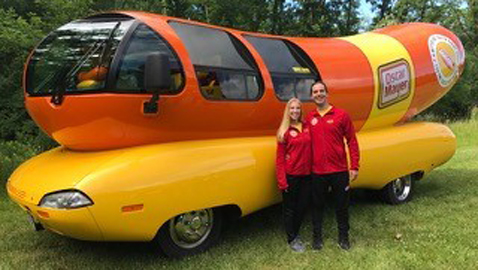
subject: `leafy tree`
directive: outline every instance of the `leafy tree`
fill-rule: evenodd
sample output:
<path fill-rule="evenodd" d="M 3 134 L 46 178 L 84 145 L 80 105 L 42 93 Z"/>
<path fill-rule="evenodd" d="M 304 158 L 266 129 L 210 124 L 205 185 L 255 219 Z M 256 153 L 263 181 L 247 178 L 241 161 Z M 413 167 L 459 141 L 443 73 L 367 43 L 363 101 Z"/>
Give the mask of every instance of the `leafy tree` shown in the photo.
<path fill-rule="evenodd" d="M 269 13 L 267 10 L 268 4 L 266 0 L 232 0 L 228 1 L 212 0 L 199 1 L 192 1 L 192 7 L 193 11 L 197 11 L 190 17 L 193 19 L 217 25 L 235 28 L 247 31 L 264 31 L 264 21 L 267 20 Z"/>
<path fill-rule="evenodd" d="M 18 17 L 13 9 L 6 10 L 0 9 L 0 59 L 2 59 L 2 68 L 0 72 L 0 138 L 11 140 L 15 139 L 18 132 L 23 129 L 23 126 L 28 118 L 23 108 L 23 92 L 20 86 L 22 78 L 23 64 L 31 47 L 44 35 L 40 29 L 40 20 L 36 17 L 32 17 L 28 20 Z"/>
<path fill-rule="evenodd" d="M 285 0 L 272 0 L 270 4 L 270 11 L 271 9 L 270 18 L 271 24 L 270 29 L 269 29 L 271 34 L 278 34 L 282 32 L 284 22 L 283 24 L 284 13 L 286 12 L 285 7 Z"/>
<path fill-rule="evenodd" d="M 2 61 L 2 68 L 0 72 L 0 140 L 22 140 L 23 142 L 37 144 L 47 148 L 55 143 L 37 128 L 24 109 L 22 84 L 23 66 L 28 55 L 37 43 L 51 30 L 71 20 L 70 16 L 79 17 L 85 16 L 90 11 L 88 5 L 91 1 L 44 0 L 26 1 L 13 0 L 2 2 L 3 6 L 0 10 L 0 57 Z"/>
<path fill-rule="evenodd" d="M 394 3 L 397 0 L 366 0 L 366 2 L 370 3 L 372 7 L 372 11 L 376 12 L 376 15 L 374 19 L 373 25 L 374 25 L 378 22 L 381 21 L 387 17 L 391 11 Z"/>
<path fill-rule="evenodd" d="M 359 28 L 360 24 L 359 10 L 360 2 L 357 0 L 347 0 L 345 1 L 336 1 L 336 8 L 340 14 L 337 18 L 337 25 L 339 36 L 343 36 L 350 35 L 358 33 Z"/>
<path fill-rule="evenodd" d="M 1 8 L 5 10 L 11 10 L 17 14 L 17 15 L 25 17 L 26 16 L 31 13 L 35 13 L 39 8 L 35 2 L 35 0 L 21 0 L 23 1 L 15 0 L 1 0 L 0 2 L 1 4 Z"/>
<path fill-rule="evenodd" d="M 478 91 L 476 74 L 478 74 L 478 1 L 474 0 L 460 1 L 462 0 L 447 0 L 442 2 L 442 9 L 446 11 L 446 14 L 439 18 L 438 22 L 449 28 L 458 35 L 464 46 L 466 53 L 466 65 L 464 73 L 455 87 L 443 98 L 423 113 L 432 113 L 442 119 L 457 120 L 455 119 L 469 118 L 474 107 L 478 106 Z"/>
<path fill-rule="evenodd" d="M 289 30 L 291 35 L 293 35 L 292 30 L 302 36 L 328 36 L 332 35 L 333 31 L 333 16 L 328 2 L 324 0 L 317 1 L 313 0 L 303 0 L 299 1 L 296 1 L 295 22 L 294 29 Z"/>
<path fill-rule="evenodd" d="M 39 9 L 35 14 L 40 17 L 43 25 L 43 30 L 47 33 L 66 23 L 75 19 L 81 18 L 91 14 L 92 10 L 89 8 L 94 0 L 36 0 L 35 2 Z"/>
<path fill-rule="evenodd" d="M 397 0 L 382 20 L 376 22 L 375 28 L 395 24 L 415 21 L 436 23 L 448 28 L 456 34 L 463 43 L 467 55 L 465 72 L 451 91 L 436 103 L 421 114 L 431 114 L 439 120 L 450 120 L 465 119 L 470 117 L 473 108 L 478 105 L 478 95 L 476 89 L 476 75 L 478 71 L 478 6 L 478 1 L 474 0 L 462 1 L 464 0 L 441 0 L 437 1 L 429 0 Z"/>

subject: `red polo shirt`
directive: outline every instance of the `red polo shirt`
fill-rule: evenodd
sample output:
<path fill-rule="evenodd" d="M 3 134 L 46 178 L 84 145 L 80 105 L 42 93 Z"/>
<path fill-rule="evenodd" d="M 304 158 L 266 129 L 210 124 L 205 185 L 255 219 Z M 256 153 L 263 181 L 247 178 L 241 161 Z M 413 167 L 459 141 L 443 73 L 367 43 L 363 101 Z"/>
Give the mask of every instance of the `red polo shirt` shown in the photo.
<path fill-rule="evenodd" d="M 283 190 L 287 189 L 288 185 L 286 175 L 302 176 L 311 174 L 311 161 L 312 157 L 311 140 L 309 129 L 303 125 L 303 131 L 301 132 L 294 127 L 290 127 L 284 134 L 284 142 L 278 142 L 276 161 L 276 172 L 279 189 Z"/>
<path fill-rule="evenodd" d="M 345 137 L 349 150 L 352 170 L 358 170 L 359 166 L 359 149 L 354 128 L 352 122 L 348 113 L 341 109 L 333 107 L 322 117 L 316 109 L 310 112 L 307 116 L 305 122 L 306 127 L 309 127 L 311 135 L 313 159 L 312 170 L 313 174 L 327 174 L 339 172 L 348 171 L 348 167 L 344 139 Z"/>

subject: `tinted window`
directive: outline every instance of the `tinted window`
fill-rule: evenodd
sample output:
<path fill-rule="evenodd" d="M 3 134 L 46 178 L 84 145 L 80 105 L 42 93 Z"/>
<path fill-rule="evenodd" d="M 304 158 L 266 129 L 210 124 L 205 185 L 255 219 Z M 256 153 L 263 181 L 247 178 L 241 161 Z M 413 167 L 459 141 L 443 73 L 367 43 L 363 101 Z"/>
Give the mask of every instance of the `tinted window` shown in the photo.
<path fill-rule="evenodd" d="M 294 97 L 298 98 L 301 100 L 311 100 L 310 93 L 310 89 L 311 85 L 315 82 L 315 78 L 309 78 L 289 76 L 272 76 L 273 83 L 277 97 L 282 100 L 288 100 Z"/>
<path fill-rule="evenodd" d="M 170 24 L 175 30 L 185 45 L 195 69 L 201 92 L 205 98 L 213 100 L 255 100 L 259 99 L 262 93 L 261 88 L 261 83 L 258 70 L 252 57 L 243 44 L 225 31 L 176 22 L 170 22 Z"/>
<path fill-rule="evenodd" d="M 214 67 L 236 69 L 253 70 L 253 67 L 246 62 L 236 49 L 230 37 L 226 32 L 219 30 L 198 26 L 174 22 L 170 22 L 170 24 L 176 31 L 185 45 L 189 53 L 191 60 L 194 65 Z"/>
<path fill-rule="evenodd" d="M 198 76 L 200 88 L 202 93 L 207 99 L 218 100 L 254 100 L 260 95 L 258 79 L 254 74 L 249 74 L 241 72 L 235 72 L 227 70 L 220 70 L 222 69 L 215 70 L 199 69 L 196 74 Z"/>
<path fill-rule="evenodd" d="M 275 39 L 254 37 L 245 35 L 245 37 L 256 49 L 263 59 L 271 75 L 276 95 L 281 100 L 288 100 L 294 96 L 302 100 L 310 100 L 310 87 L 314 81 L 318 79 L 318 74 L 307 55 L 294 45 L 283 40 Z"/>
<path fill-rule="evenodd" d="M 167 91 L 161 93 L 176 93 L 180 91 L 183 81 L 182 69 L 179 61 L 177 57 L 169 46 L 160 36 L 145 25 L 139 25 L 134 32 L 128 45 L 128 47 L 120 63 L 116 86 L 117 90 L 132 91 L 145 91 L 143 84 L 144 78 L 144 68 L 147 56 L 154 52 L 161 52 L 166 53 L 169 57 L 171 68 L 171 73 L 172 83 L 171 88 Z"/>
<path fill-rule="evenodd" d="M 260 38 L 249 36 L 244 37 L 252 43 L 264 60 L 270 72 L 295 73 L 302 70 L 303 73 L 311 73 L 307 66 L 301 64 L 296 60 L 287 46 L 284 41 L 275 39 Z"/>

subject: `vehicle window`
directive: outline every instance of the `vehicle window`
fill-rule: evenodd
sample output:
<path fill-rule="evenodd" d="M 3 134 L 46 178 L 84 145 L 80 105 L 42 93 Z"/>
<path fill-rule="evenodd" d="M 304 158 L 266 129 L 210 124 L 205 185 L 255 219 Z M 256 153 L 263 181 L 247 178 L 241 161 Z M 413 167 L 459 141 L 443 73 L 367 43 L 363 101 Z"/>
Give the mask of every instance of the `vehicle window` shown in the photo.
<path fill-rule="evenodd" d="M 291 77 L 285 76 L 274 76 L 272 77 L 276 95 L 280 100 L 286 101 L 294 97 L 295 97 L 301 100 L 311 100 L 310 93 L 310 89 L 311 85 L 315 82 L 315 78 L 305 78 L 297 77 L 289 76 Z"/>
<path fill-rule="evenodd" d="M 262 94 L 262 82 L 259 75 L 258 69 L 252 57 L 244 45 L 238 40 L 226 32 L 221 30 L 171 21 L 170 24 L 184 43 L 195 69 L 201 92 L 206 99 L 215 100 L 258 100 Z"/>
<path fill-rule="evenodd" d="M 256 49 L 263 59 L 271 75 L 276 95 L 281 101 L 286 101 L 293 97 L 298 98 L 303 101 L 307 101 L 311 100 L 310 93 L 310 87 L 314 81 L 319 79 L 318 73 L 309 57 L 298 47 L 286 41 L 278 39 L 254 37 L 246 34 L 245 37 Z"/>
<path fill-rule="evenodd" d="M 104 88 L 111 61 L 121 40 L 133 22 L 133 19 L 113 18 L 93 18 L 74 21 L 59 28 L 51 33 L 36 47 L 28 64 L 27 75 L 27 92 L 32 95 L 49 95 L 62 89 L 66 92 L 76 92 L 97 91 Z"/>
<path fill-rule="evenodd" d="M 200 88 L 202 93 L 207 99 L 216 100 L 255 100 L 259 95 L 259 84 L 255 75 L 241 72 L 235 72 L 222 70 L 200 69 L 197 72 Z"/>
<path fill-rule="evenodd" d="M 291 98 L 295 96 L 294 90 L 295 88 L 295 79 L 292 77 L 278 76 L 274 76 L 276 77 L 272 77 L 274 87 L 276 95 L 282 100 L 288 100 Z"/>
<path fill-rule="evenodd" d="M 122 91 L 134 91 L 145 92 L 143 83 L 144 79 L 144 69 L 146 60 L 148 55 L 154 52 L 165 52 L 169 57 L 171 68 L 171 78 L 172 84 L 169 91 L 161 91 L 161 93 L 168 94 L 174 94 L 179 92 L 182 87 L 184 79 L 181 65 L 178 58 L 167 43 L 155 32 L 146 25 L 142 24 L 137 27 L 132 36 L 125 53 L 119 65 L 119 70 L 116 82 L 116 89 Z"/>

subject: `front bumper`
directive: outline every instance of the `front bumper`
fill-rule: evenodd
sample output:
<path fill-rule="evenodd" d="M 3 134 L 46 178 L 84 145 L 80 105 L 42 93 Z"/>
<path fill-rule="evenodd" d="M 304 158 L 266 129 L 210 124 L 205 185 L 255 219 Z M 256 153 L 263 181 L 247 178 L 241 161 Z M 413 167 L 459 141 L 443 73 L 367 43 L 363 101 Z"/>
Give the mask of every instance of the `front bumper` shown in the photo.
<path fill-rule="evenodd" d="M 7 192 L 10 198 L 15 202 L 31 216 L 35 222 L 39 223 L 46 229 L 56 233 L 62 235 L 81 240 L 99 241 L 104 240 L 103 235 L 93 216 L 90 211 L 89 207 L 85 207 L 73 209 L 56 209 L 39 207 L 36 203 L 30 202 L 26 196 L 24 191 L 19 190 L 7 183 Z M 24 219 L 27 220 L 27 215 Z"/>

